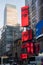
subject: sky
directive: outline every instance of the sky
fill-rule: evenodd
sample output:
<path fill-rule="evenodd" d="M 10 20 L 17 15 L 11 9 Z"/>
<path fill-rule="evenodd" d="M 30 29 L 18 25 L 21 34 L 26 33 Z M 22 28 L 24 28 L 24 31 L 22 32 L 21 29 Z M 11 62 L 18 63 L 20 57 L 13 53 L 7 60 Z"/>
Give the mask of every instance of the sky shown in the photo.
<path fill-rule="evenodd" d="M 4 9 L 5 9 L 5 6 L 7 4 L 15 5 L 17 9 L 18 12 L 18 23 L 21 23 L 21 7 L 25 5 L 25 0 L 0 0 L 0 28 L 2 28 L 4 23 Z M 0 32 L 0 36 L 1 36 L 1 32 Z M 1 31 L 1 30 L 0 30 Z"/>

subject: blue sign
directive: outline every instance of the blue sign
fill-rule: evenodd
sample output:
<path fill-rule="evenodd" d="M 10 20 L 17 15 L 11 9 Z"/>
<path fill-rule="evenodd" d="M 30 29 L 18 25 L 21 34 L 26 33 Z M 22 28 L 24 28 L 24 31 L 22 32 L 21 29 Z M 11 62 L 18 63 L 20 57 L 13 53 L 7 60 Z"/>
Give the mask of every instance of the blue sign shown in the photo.
<path fill-rule="evenodd" d="M 36 26 L 36 38 L 38 38 L 42 36 L 43 36 L 43 20 L 42 20 L 38 22 Z"/>

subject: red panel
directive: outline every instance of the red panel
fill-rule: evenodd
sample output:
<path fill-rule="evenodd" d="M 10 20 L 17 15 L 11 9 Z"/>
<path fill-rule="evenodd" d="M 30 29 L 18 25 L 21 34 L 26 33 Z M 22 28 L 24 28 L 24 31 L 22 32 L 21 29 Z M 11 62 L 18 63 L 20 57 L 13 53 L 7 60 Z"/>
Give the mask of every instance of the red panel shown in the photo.
<path fill-rule="evenodd" d="M 33 54 L 34 52 L 34 48 L 33 43 L 29 43 L 29 47 L 27 47 L 27 51 L 30 55 L 30 53 Z"/>
<path fill-rule="evenodd" d="M 21 20 L 22 24 L 21 22 L 22 27 L 27 26 L 29 26 L 29 15 L 28 17 L 29 13 L 29 7 L 27 6 L 25 6 L 21 8 Z"/>
<path fill-rule="evenodd" d="M 34 53 L 33 49 L 34 51 L 33 43 L 31 43 L 31 51 L 32 55 Z"/>
<path fill-rule="evenodd" d="M 22 42 L 29 40 L 29 32 L 27 31 L 23 32 L 22 33 Z"/>
<path fill-rule="evenodd" d="M 27 47 L 27 51 L 29 54 L 31 50 L 30 47 Z"/>
<path fill-rule="evenodd" d="M 22 32 L 22 42 L 29 40 L 32 40 L 33 36 L 32 33 L 32 29 L 30 30 L 28 30 L 24 32 Z"/>
<path fill-rule="evenodd" d="M 36 52 L 36 54 L 38 54 L 40 50 L 40 46 L 41 45 L 37 44 L 35 46 L 36 50 L 35 48 Z"/>
<path fill-rule="evenodd" d="M 32 40 L 33 35 L 32 34 L 32 29 L 30 29 L 29 32 L 29 40 Z"/>
<path fill-rule="evenodd" d="M 22 59 L 27 59 L 27 54 L 21 54 L 20 57 Z"/>

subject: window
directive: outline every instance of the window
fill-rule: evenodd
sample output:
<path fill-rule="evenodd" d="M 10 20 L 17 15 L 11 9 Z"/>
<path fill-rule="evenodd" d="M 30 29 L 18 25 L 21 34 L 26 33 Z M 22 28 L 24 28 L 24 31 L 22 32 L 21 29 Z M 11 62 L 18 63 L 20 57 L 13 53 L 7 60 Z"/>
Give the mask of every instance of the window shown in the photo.
<path fill-rule="evenodd" d="M 35 3 L 32 7 L 32 11 L 36 10 L 36 5 Z"/>
<path fill-rule="evenodd" d="M 43 0 L 38 0 L 38 4 L 40 7 L 43 3 Z"/>
<path fill-rule="evenodd" d="M 32 0 L 32 6 L 36 1 L 37 0 Z"/>
<path fill-rule="evenodd" d="M 39 10 L 39 19 L 42 20 L 43 20 L 43 8 L 42 6 Z"/>

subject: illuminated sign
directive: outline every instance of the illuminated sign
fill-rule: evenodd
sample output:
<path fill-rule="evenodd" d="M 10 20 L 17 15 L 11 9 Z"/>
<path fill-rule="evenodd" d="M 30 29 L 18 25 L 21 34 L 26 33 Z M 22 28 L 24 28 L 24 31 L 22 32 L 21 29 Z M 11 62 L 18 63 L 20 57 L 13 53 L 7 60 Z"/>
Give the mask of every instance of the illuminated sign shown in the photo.
<path fill-rule="evenodd" d="M 43 36 L 43 20 L 42 20 L 38 22 L 36 26 L 36 39 L 37 39 Z"/>
<path fill-rule="evenodd" d="M 26 52 L 30 54 L 34 54 L 34 46 L 32 42 L 28 42 L 30 43 L 26 43 L 21 46 L 21 49 L 26 49 Z"/>
<path fill-rule="evenodd" d="M 29 40 L 29 32 L 27 31 L 23 32 L 22 33 L 22 42 Z"/>
<path fill-rule="evenodd" d="M 25 53 L 26 54 L 21 54 L 20 57 L 22 59 L 27 59 L 27 54 Z"/>
<path fill-rule="evenodd" d="M 25 6 L 21 8 L 21 18 L 22 24 L 21 22 L 22 27 L 27 26 L 29 26 L 29 21 L 30 23 L 29 19 L 30 21 L 29 16 L 29 7 L 27 6 Z"/>
<path fill-rule="evenodd" d="M 32 33 L 32 29 L 22 32 L 22 42 L 30 40 L 32 40 L 32 36 L 33 38 Z"/>
<path fill-rule="evenodd" d="M 27 47 L 27 51 L 29 54 L 33 54 L 34 52 L 34 48 L 33 43 L 29 43 L 29 47 Z"/>

